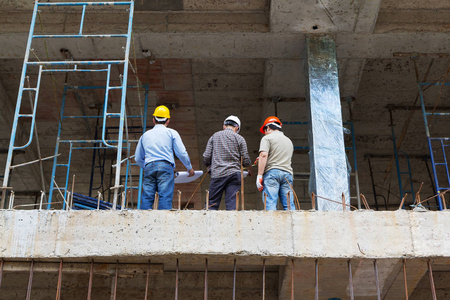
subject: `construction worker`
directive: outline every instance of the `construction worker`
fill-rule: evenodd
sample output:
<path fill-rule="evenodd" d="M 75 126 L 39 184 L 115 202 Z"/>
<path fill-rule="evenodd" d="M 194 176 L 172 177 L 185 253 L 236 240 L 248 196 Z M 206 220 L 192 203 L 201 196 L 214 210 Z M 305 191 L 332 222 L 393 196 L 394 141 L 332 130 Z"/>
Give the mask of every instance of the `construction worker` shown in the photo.
<path fill-rule="evenodd" d="M 225 119 L 222 130 L 215 133 L 209 139 L 203 156 L 205 165 L 209 167 L 211 174 L 211 178 L 209 190 L 209 209 L 214 210 L 218 210 L 221 201 L 222 195 L 225 191 L 225 200 L 226 210 L 236 210 L 236 195 L 241 185 L 241 158 L 244 167 L 248 167 L 249 175 L 252 176 L 251 160 L 249 156 L 245 139 L 238 133 L 241 127 L 241 123 L 238 117 L 231 115 Z"/>
<path fill-rule="evenodd" d="M 288 200 L 289 202 L 291 211 L 295 209 L 293 201 L 293 192 L 290 187 L 293 186 L 293 170 L 291 165 L 291 161 L 294 149 L 292 141 L 281 132 L 282 126 L 281 121 L 276 116 L 271 116 L 266 119 L 259 131 L 265 135 L 261 140 L 259 149 L 258 166 L 258 173 L 256 181 L 256 185 L 259 191 L 262 192 L 262 199 L 266 206 L 266 210 L 276 210 L 277 206 L 277 201 L 278 197 L 284 210 L 288 210 Z M 289 200 L 286 198 L 289 191 Z"/>
<path fill-rule="evenodd" d="M 154 127 L 143 134 L 140 139 L 136 148 L 135 157 L 135 161 L 144 171 L 143 189 L 142 198 L 141 209 L 153 209 L 155 194 L 158 191 L 159 197 L 158 209 L 163 210 L 168 210 L 172 208 L 172 203 L 174 187 L 174 170 L 175 166 L 174 153 L 189 171 L 189 177 L 195 175 L 186 149 L 177 131 L 167 127 L 170 121 L 170 114 L 169 110 L 166 106 L 162 105 L 156 108 L 153 115 L 153 119 Z"/>

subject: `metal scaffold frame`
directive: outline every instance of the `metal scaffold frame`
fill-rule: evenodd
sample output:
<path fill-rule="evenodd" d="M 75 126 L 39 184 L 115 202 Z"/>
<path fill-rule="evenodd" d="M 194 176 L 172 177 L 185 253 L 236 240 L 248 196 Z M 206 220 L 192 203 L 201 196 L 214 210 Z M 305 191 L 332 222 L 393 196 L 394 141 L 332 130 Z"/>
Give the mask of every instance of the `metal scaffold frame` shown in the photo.
<path fill-rule="evenodd" d="M 105 89 L 105 103 L 103 113 L 103 124 L 105 125 L 107 117 L 115 118 L 119 118 L 119 130 L 117 140 L 113 141 L 105 140 L 105 134 L 106 126 L 102 126 L 102 139 L 96 142 L 101 143 L 106 147 L 117 149 L 116 161 L 119 162 L 116 167 L 114 186 L 113 209 L 116 207 L 119 194 L 123 145 L 124 141 L 123 136 L 126 114 L 125 109 L 129 59 L 134 8 L 134 1 L 110 2 L 69 2 L 41 3 L 35 1 L 23 64 L 15 112 L 2 187 L 2 196 L 0 207 L 4 209 L 7 190 L 11 189 L 8 185 L 10 174 L 13 151 L 27 148 L 32 142 L 35 129 L 37 104 L 42 75 L 47 72 L 51 74 L 59 72 L 107 72 L 107 81 Z M 34 39 L 43 39 L 45 40 L 57 38 L 126 38 L 124 50 L 124 58 L 116 60 L 78 61 L 54 61 L 46 60 L 30 61 L 30 54 L 33 50 L 31 47 Z M 86 9 L 94 6 L 125 6 L 128 13 L 128 19 L 127 34 L 83 34 L 83 27 L 85 22 Z M 78 34 L 35 34 L 36 19 L 40 12 L 39 8 L 48 7 L 82 7 L 81 19 Z M 23 146 L 15 146 L 18 123 L 20 118 L 27 118 L 31 119 L 30 133 L 28 141 Z M 120 112 L 114 113 L 107 112 L 108 95 L 109 90 L 121 90 Z M 111 65 L 118 65 L 123 67 L 123 73 L 120 86 L 110 86 Z M 32 99 L 32 112 L 28 114 L 21 114 L 22 101 L 24 92 L 34 92 L 34 99 Z M 27 72 L 30 66 L 39 67 L 36 87 L 25 87 L 25 81 L 28 77 Z M 50 195 L 47 208 L 49 209 L 51 205 L 51 193 Z M 104 66 L 105 68 L 99 69 L 92 68 Z M 93 141 L 84 141 L 83 143 L 89 143 Z M 71 151 L 74 146 L 70 143 Z M 84 67 L 81 69 L 77 68 L 80 66 Z M 62 119 L 59 120 L 61 126 Z M 61 141 L 57 140 L 57 145 Z M 113 142 L 117 145 L 111 145 Z M 55 153 L 58 154 L 57 148 Z"/>
<path fill-rule="evenodd" d="M 444 82 L 435 82 L 431 83 L 427 82 L 418 82 L 419 95 L 420 99 L 425 129 L 431 161 L 433 175 L 436 191 L 439 194 L 445 191 L 450 189 L 450 180 L 449 167 L 446 152 L 446 147 L 450 147 L 450 144 L 444 143 L 450 141 L 450 137 L 432 137 L 430 133 L 430 121 L 433 116 L 439 117 L 440 116 L 450 116 L 450 112 L 435 112 L 438 103 L 436 102 L 432 113 L 428 112 L 427 113 L 424 96 L 424 91 L 423 87 L 440 86 L 442 90 L 442 88 L 446 86 L 450 86 L 450 83 Z M 440 146 L 439 152 L 442 151 L 443 162 L 436 162 L 435 152 L 439 150 L 433 148 L 432 142 L 439 142 Z M 444 166 L 446 173 L 446 178 L 439 178 L 437 173 L 436 166 Z M 438 197 L 438 202 L 439 210 L 443 210 L 445 205 L 440 197 Z M 442 181 L 447 180 L 447 185 L 443 185 Z M 439 102 L 440 93 L 438 100 Z"/>

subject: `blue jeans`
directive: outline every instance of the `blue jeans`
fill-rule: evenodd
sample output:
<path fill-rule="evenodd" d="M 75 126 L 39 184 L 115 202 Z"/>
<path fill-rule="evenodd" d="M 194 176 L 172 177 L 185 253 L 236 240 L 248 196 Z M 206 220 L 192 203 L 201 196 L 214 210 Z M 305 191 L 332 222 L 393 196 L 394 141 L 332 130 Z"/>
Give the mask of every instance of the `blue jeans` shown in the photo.
<path fill-rule="evenodd" d="M 172 205 L 174 188 L 174 168 L 172 164 L 166 161 L 155 161 L 147 164 L 144 171 L 143 187 L 141 209 L 146 210 L 153 209 L 153 206 L 155 198 L 155 193 L 158 192 L 159 196 L 158 210 L 168 210 L 172 209 Z"/>
<path fill-rule="evenodd" d="M 287 193 L 290 192 L 290 210 L 295 210 L 293 199 L 293 192 L 290 187 L 286 180 L 286 178 L 293 187 L 293 177 L 291 173 L 277 169 L 272 169 L 263 174 L 263 187 L 262 200 L 264 204 L 265 198 L 265 194 L 267 195 L 266 204 L 266 210 L 277 210 L 277 201 L 279 197 L 282 206 L 284 210 L 288 210 Z"/>

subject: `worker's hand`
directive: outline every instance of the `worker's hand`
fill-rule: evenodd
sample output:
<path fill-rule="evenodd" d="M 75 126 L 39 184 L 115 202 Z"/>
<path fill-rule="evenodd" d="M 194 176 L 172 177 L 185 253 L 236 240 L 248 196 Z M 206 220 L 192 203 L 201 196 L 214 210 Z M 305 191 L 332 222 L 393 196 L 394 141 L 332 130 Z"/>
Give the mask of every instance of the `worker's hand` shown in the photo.
<path fill-rule="evenodd" d="M 259 157 L 257 157 L 255 161 L 251 166 L 254 167 L 252 166 L 257 166 L 259 161 Z"/>
<path fill-rule="evenodd" d="M 248 175 L 249 177 L 253 176 L 253 170 L 251 166 L 247 168 L 248 171 Z"/>
<path fill-rule="evenodd" d="M 195 175 L 195 172 L 193 168 L 187 172 L 189 172 L 188 178 L 189 177 L 191 177 Z"/>
<path fill-rule="evenodd" d="M 261 175 L 257 175 L 256 184 L 257 188 L 261 193 L 263 190 L 263 176 Z"/>

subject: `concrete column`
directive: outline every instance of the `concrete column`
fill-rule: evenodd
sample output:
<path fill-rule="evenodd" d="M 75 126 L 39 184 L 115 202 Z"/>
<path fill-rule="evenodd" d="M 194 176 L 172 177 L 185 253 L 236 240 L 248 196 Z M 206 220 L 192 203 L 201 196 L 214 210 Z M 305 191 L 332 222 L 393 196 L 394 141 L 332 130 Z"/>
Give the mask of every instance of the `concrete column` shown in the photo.
<path fill-rule="evenodd" d="M 310 150 L 310 168 L 311 172 L 309 186 L 310 192 L 314 192 L 318 197 L 316 201 L 318 210 L 342 210 L 342 193 L 344 193 L 347 205 L 349 201 L 349 180 L 347 172 L 347 165 L 344 142 L 338 76 L 338 69 L 335 42 L 332 37 L 324 35 L 308 35 L 306 39 L 306 46 L 307 62 L 306 66 L 307 82 L 306 88 L 307 102 L 309 106 L 310 116 L 309 144 Z M 340 203 L 328 201 L 320 197 L 331 199 Z"/>

